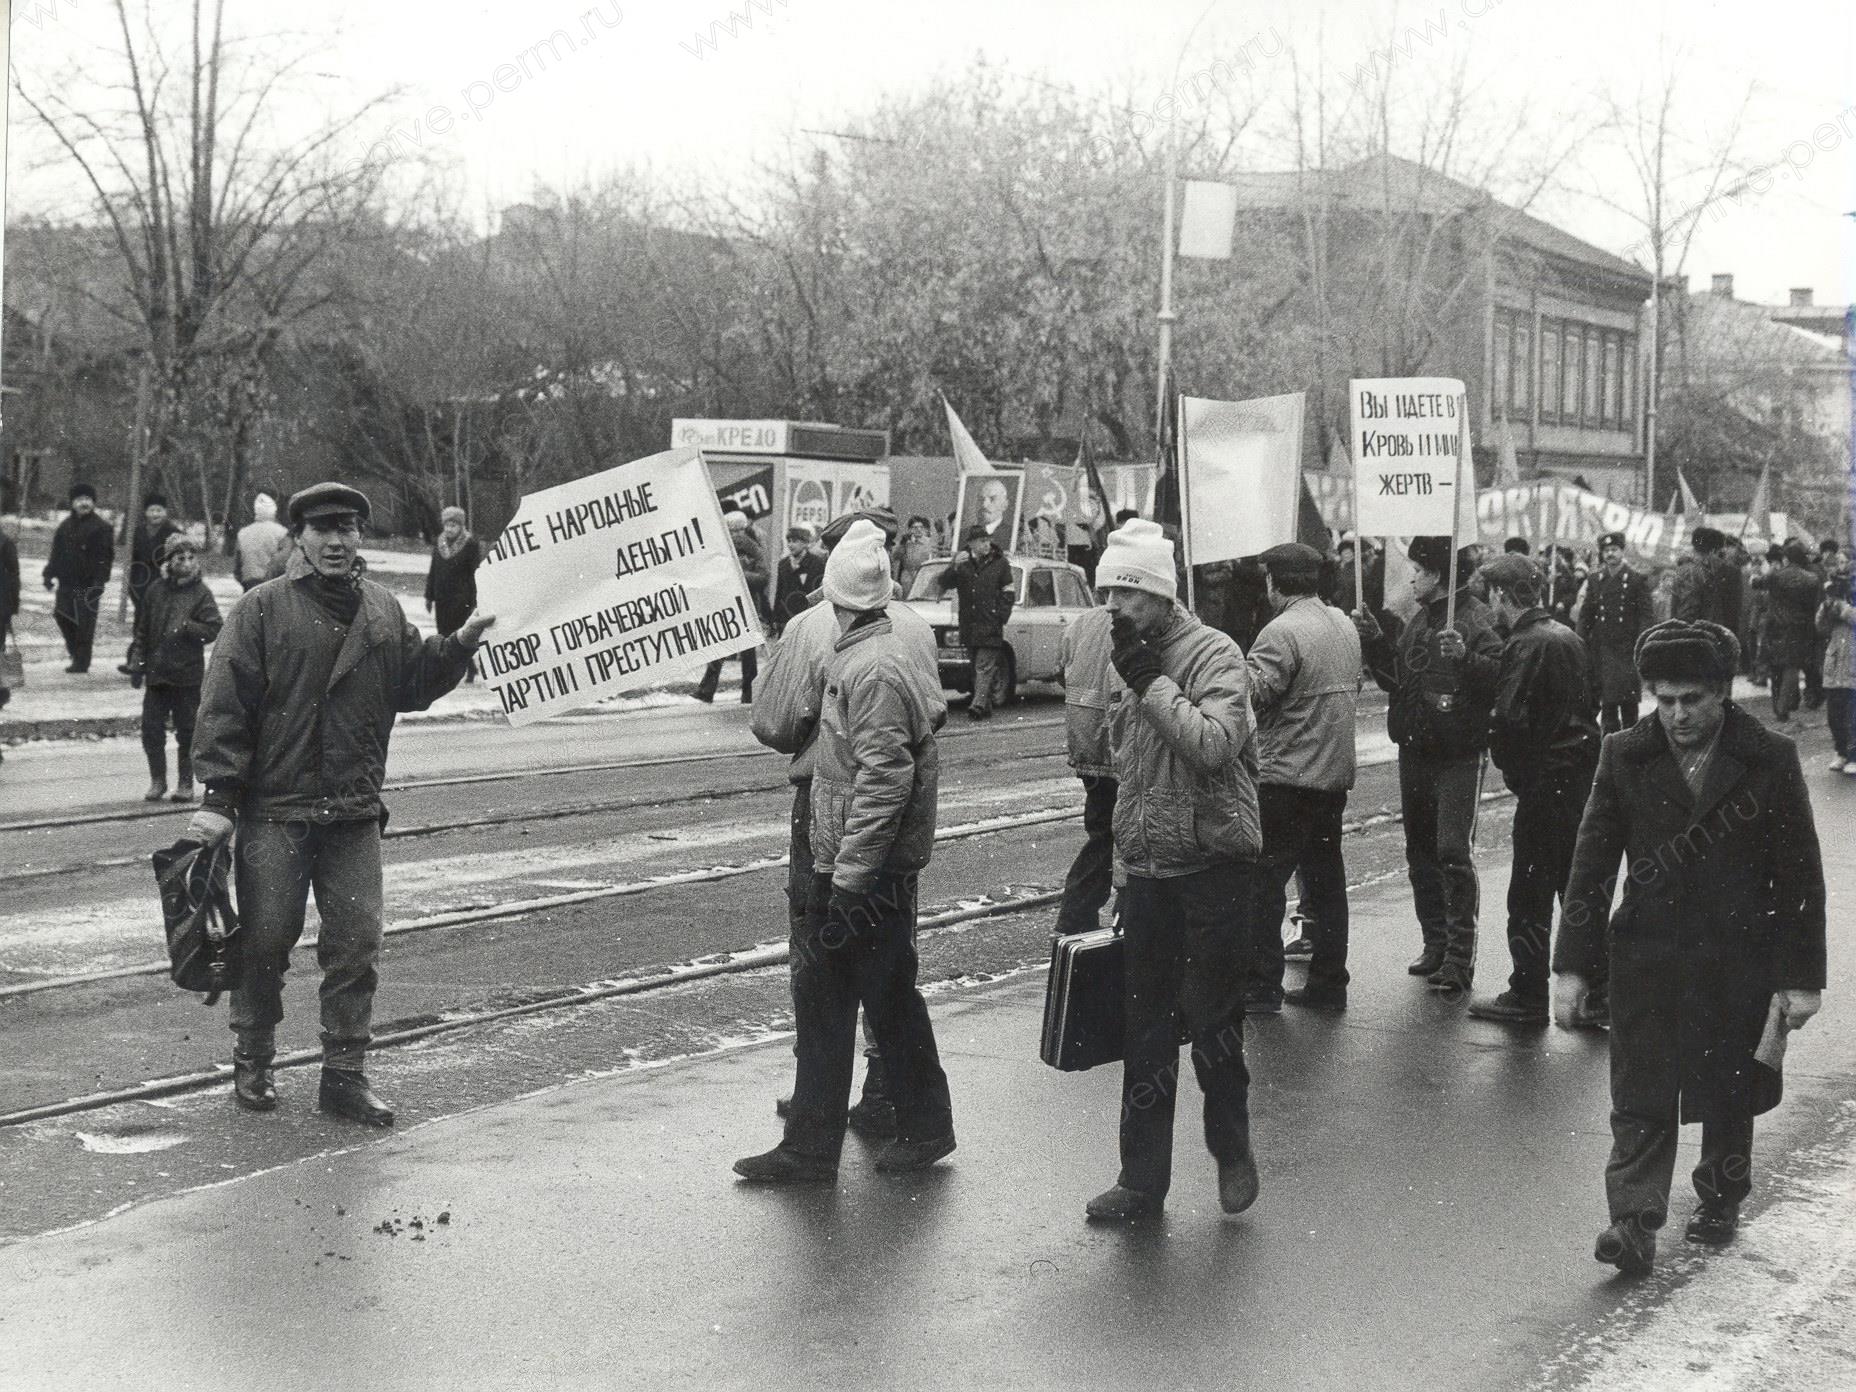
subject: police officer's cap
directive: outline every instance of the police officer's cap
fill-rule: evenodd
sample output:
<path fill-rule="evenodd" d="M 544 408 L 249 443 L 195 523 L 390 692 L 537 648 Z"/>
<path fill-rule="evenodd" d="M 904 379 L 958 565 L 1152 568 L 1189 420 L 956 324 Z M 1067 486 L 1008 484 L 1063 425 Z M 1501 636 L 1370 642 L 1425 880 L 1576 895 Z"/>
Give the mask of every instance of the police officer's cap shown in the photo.
<path fill-rule="evenodd" d="M 331 481 L 313 485 L 294 494 L 288 502 L 287 514 L 292 526 L 300 526 L 311 520 L 352 515 L 364 523 L 370 516 L 371 506 L 365 494 L 349 485 Z"/>
<path fill-rule="evenodd" d="M 1598 544 L 1601 554 L 1604 549 L 1615 546 L 1620 549 L 1626 549 L 1627 545 L 1625 535 L 1621 532 L 1609 532 L 1599 536 Z"/>

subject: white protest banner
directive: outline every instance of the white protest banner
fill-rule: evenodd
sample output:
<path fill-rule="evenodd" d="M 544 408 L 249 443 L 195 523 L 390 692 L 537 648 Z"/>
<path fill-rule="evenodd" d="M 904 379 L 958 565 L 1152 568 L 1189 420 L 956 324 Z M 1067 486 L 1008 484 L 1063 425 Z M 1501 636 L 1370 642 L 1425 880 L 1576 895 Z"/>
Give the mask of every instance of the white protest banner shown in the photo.
<path fill-rule="evenodd" d="M 1465 391 L 1462 381 L 1445 378 L 1407 378 L 1403 379 L 1354 379 L 1350 384 L 1352 452 L 1355 467 L 1357 531 L 1367 535 L 1452 535 L 1456 512 Z"/>
<path fill-rule="evenodd" d="M 1305 396 L 1302 392 L 1238 402 L 1182 397 L 1182 443 L 1180 473 L 1187 554 L 1194 566 L 1256 555 L 1278 544 L 1296 540 L 1301 488 L 1301 454 Z"/>
<path fill-rule="evenodd" d="M 693 448 L 678 448 L 524 497 L 514 516 L 486 555 L 478 576 L 479 608 L 497 616 L 476 657 L 477 670 L 497 693 L 511 725 L 523 725 L 586 705 L 603 696 L 639 688 L 759 644 L 763 635 L 707 469 Z"/>

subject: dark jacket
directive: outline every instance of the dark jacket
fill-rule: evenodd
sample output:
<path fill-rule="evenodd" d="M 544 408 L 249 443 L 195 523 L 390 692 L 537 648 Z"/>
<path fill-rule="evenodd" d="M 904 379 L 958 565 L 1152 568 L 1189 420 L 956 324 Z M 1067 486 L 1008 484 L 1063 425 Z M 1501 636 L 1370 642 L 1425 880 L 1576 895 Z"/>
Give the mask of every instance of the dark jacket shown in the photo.
<path fill-rule="evenodd" d="M 770 571 L 760 542 L 749 528 L 730 531 L 736 554 L 759 617 L 764 620 L 769 617 L 769 604 L 767 593 Z"/>
<path fill-rule="evenodd" d="M 1766 577 L 1767 608 L 1763 637 L 1764 659 L 1771 668 L 1803 668 L 1811 663 L 1814 653 L 1815 623 L 1823 588 L 1811 570 L 1788 562 Z"/>
<path fill-rule="evenodd" d="M 1497 682 L 1502 641 L 1488 606 L 1459 588 L 1455 616 L 1456 626 L 1467 642 L 1468 652 L 1462 663 L 1449 663 L 1437 649 L 1446 614 L 1446 599 L 1440 595 L 1418 610 L 1394 637 L 1383 632 L 1363 644 L 1363 659 L 1378 685 L 1389 693 L 1388 734 L 1397 745 L 1431 757 L 1459 757 L 1479 753 L 1487 748 L 1489 719 Z"/>
<path fill-rule="evenodd" d="M 1683 558 L 1678 567 L 1672 591 L 1671 617 L 1691 621 L 1706 620 L 1737 631 L 1741 607 L 1742 579 L 1739 568 L 1722 553 L 1706 555 L 1693 554 Z"/>
<path fill-rule="evenodd" d="M 19 611 L 21 583 L 18 551 L 13 539 L 0 533 L 0 635 Z"/>
<path fill-rule="evenodd" d="M 1010 618 L 1016 598 L 1016 585 L 1009 563 L 1001 552 L 995 548 L 984 561 L 976 564 L 969 553 L 964 552 L 942 573 L 939 583 L 943 592 L 950 588 L 957 590 L 960 643 L 969 648 L 1005 646 L 1004 629 Z"/>
<path fill-rule="evenodd" d="M 1553 970 L 1603 978 L 1609 953 L 1613 1108 L 1625 1112 L 1658 1115 L 1679 1088 L 1683 1120 L 1700 1120 L 1729 1107 L 1763 1112 L 1777 1100 L 1776 1081 L 1752 1060 L 1775 989 L 1822 989 L 1826 975 L 1825 888 L 1817 837 L 1796 746 L 1730 703 L 1700 796 L 1691 795 L 1655 713 L 1605 740 L 1596 778 L 1582 821 L 1553 956 Z M 1622 904 L 1612 913 L 1613 889 L 1624 882 Z"/>
<path fill-rule="evenodd" d="M 1574 633 L 1538 607 L 1524 612 L 1517 620 L 1500 656 L 1497 692 L 1491 715 L 1489 749 L 1509 788 L 1522 792 L 1554 774 L 1577 770 L 1589 773 L 1599 751 L 1600 731 L 1594 716 L 1591 668 L 1585 644 Z"/>
<path fill-rule="evenodd" d="M 139 605 L 143 593 L 156 581 L 163 578 L 160 556 L 161 549 L 169 537 L 181 534 L 182 529 L 171 520 L 165 519 L 152 529 L 144 522 L 135 526 L 131 539 L 131 561 L 126 577 L 126 584 L 132 597 Z"/>
<path fill-rule="evenodd" d="M 138 610 L 128 663 L 133 672 L 144 676 L 149 687 L 200 687 L 205 670 L 204 647 L 218 638 L 223 622 L 211 589 L 199 575 L 179 585 L 164 576 L 146 588 Z"/>
<path fill-rule="evenodd" d="M 1632 656 L 1637 638 L 1654 622 L 1652 595 L 1648 579 L 1624 564 L 1615 575 L 1601 568 L 1588 576 L 1578 622 L 1578 635 L 1586 641 L 1596 667 L 1597 683 L 1601 701 L 1616 703 L 1635 699 L 1640 689 Z"/>
<path fill-rule="evenodd" d="M 807 608 L 809 595 L 820 587 L 823 578 L 824 558 L 809 550 L 796 561 L 788 554 L 777 563 L 773 621 L 782 626 Z"/>
<path fill-rule="evenodd" d="M 81 588 L 99 588 L 107 583 L 114 562 L 114 543 L 111 525 L 94 512 L 84 517 L 74 512 L 60 522 L 53 535 L 49 557 L 43 572 L 44 579 L 57 584 Z"/>
<path fill-rule="evenodd" d="M 259 819 L 335 821 L 377 818 L 389 740 L 397 713 L 425 708 L 464 679 L 470 656 L 454 637 L 421 638 L 389 589 L 362 579 L 361 604 L 354 621 L 338 639 L 332 619 L 310 591 L 317 574 L 298 549 L 292 552 L 284 576 L 251 590 L 234 606 L 206 673 L 193 746 L 195 774 L 207 784 L 209 806 L 232 808 Z"/>
<path fill-rule="evenodd" d="M 453 632 L 468 618 L 477 605 L 476 574 L 483 558 L 478 539 L 473 534 L 450 557 L 444 556 L 435 544 L 431 555 L 424 597 L 432 605 L 441 632 Z"/>

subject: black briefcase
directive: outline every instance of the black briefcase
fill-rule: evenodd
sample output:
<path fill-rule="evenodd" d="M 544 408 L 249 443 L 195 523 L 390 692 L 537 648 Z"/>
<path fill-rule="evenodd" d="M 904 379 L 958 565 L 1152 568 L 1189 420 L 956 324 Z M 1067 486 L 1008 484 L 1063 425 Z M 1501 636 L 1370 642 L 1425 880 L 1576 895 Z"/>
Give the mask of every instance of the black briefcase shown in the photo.
<path fill-rule="evenodd" d="M 1048 1065 L 1063 1071 L 1080 1071 L 1124 1058 L 1124 943 L 1119 933 L 1107 928 L 1060 937 L 1053 942 L 1040 1054 Z"/>

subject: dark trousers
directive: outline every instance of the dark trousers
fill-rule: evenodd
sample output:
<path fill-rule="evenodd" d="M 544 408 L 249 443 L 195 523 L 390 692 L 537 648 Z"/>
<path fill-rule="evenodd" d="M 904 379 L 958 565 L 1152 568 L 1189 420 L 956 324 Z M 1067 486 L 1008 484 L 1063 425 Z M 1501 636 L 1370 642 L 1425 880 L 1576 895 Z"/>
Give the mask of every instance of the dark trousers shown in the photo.
<path fill-rule="evenodd" d="M 1639 718 L 1640 700 L 1638 696 L 1633 696 L 1627 700 L 1615 702 L 1605 702 L 1601 704 L 1601 729 L 1603 733 L 1612 733 L 1634 726 Z"/>
<path fill-rule="evenodd" d="M 1085 840 L 1068 871 L 1054 929 L 1059 935 L 1091 931 L 1099 927 L 1099 912 L 1111 895 L 1113 884 L 1113 819 L 1118 791 L 1117 779 L 1088 773 L 1080 777 L 1085 791 L 1083 821 Z"/>
<path fill-rule="evenodd" d="M 916 986 L 918 962 L 914 942 L 917 885 L 915 875 L 880 875 L 849 916 L 830 914 L 831 877 L 819 875 L 811 888 L 803 933 L 795 944 L 791 962 L 797 1033 L 797 1077 L 784 1143 L 803 1154 L 835 1159 L 841 1150 L 854 1068 L 857 1010 L 861 1003 L 882 1051 L 900 1137 L 906 1140 L 930 1139 L 952 1130 L 951 1103 L 926 1004 Z"/>
<path fill-rule="evenodd" d="M 1255 867 L 1248 862 L 1228 862 L 1180 877 L 1161 879 L 1129 876 L 1124 894 L 1122 919 L 1125 942 L 1125 1043 L 1120 1140 L 1120 1186 L 1155 1197 L 1165 1196 L 1170 1184 L 1175 1098 L 1178 1085 L 1181 1016 L 1192 1041 L 1192 1061 L 1204 1099 L 1203 1123 L 1207 1147 L 1221 1163 L 1249 1154 L 1248 1075 L 1243 1053 L 1243 982 L 1249 951 L 1244 927 Z"/>
<path fill-rule="evenodd" d="M 1826 709 L 1826 720 L 1836 754 L 1847 759 L 1856 756 L 1856 689 L 1827 687 L 1825 691 Z"/>
<path fill-rule="evenodd" d="M 165 741 L 167 724 L 171 718 L 177 743 L 178 780 L 181 785 L 192 785 L 191 747 L 201 690 L 199 686 L 163 686 L 147 686 L 144 692 L 141 720 L 141 737 L 152 781 L 158 784 L 166 783 Z"/>
<path fill-rule="evenodd" d="M 1806 707 L 1813 710 L 1817 709 L 1824 703 L 1825 693 L 1822 677 L 1825 656 L 1828 644 L 1828 638 L 1813 635 L 1810 661 L 1804 666 L 1803 677 L 1805 692 L 1804 699 Z"/>
<path fill-rule="evenodd" d="M 1474 835 L 1481 789 L 1483 757 L 1480 753 L 1442 758 L 1420 754 L 1408 748 L 1400 750 L 1399 775 L 1407 866 L 1425 949 L 1442 948 L 1446 962 L 1474 968 L 1479 884 L 1473 857 Z"/>
<path fill-rule="evenodd" d="M 742 699 L 744 703 L 751 702 L 753 684 L 757 674 L 757 649 L 749 648 L 739 653 L 742 672 Z M 708 665 L 699 683 L 696 694 L 702 701 L 712 701 L 717 689 L 723 664 L 728 659 L 718 659 Z"/>
<path fill-rule="evenodd" d="M 1657 1117 L 1613 1111 L 1611 1118 L 1614 1144 L 1604 1173 L 1611 1221 L 1636 1220 L 1653 1229 L 1661 1226 L 1667 1214 L 1680 1130 L 1674 1098 L 1667 1112 Z M 1754 1118 L 1749 1111 L 1726 1117 L 1710 1117 L 1702 1123 L 1701 1159 L 1691 1174 L 1697 1195 L 1706 1202 L 1740 1204 L 1750 1191 Z"/>
<path fill-rule="evenodd" d="M 1572 768 L 1550 770 L 1538 779 L 1515 786 L 1516 804 L 1513 825 L 1513 858 L 1507 895 L 1508 937 L 1513 966 L 1509 989 L 1521 998 L 1545 1005 L 1548 997 L 1551 932 L 1556 901 L 1563 894 L 1570 871 L 1579 826 L 1595 772 L 1595 763 L 1587 760 Z M 1601 992 L 1606 983 L 1602 978 L 1590 984 Z"/>
<path fill-rule="evenodd" d="M 54 617 L 74 667 L 81 671 L 87 669 L 91 661 L 93 641 L 104 590 L 102 586 L 84 587 L 60 583 L 57 589 L 54 606 Z"/>
<path fill-rule="evenodd" d="M 1798 708 L 1800 702 L 1799 683 L 1801 669 L 1795 665 L 1772 667 L 1771 703 L 1775 719 L 1783 721 L 1789 718 Z"/>
<path fill-rule="evenodd" d="M 1347 799 L 1346 790 L 1328 791 L 1265 783 L 1258 788 L 1264 851 L 1254 877 L 1250 923 L 1253 941 L 1252 986 L 1279 996 L 1283 988 L 1284 965 L 1282 929 L 1288 880 L 1300 870 L 1302 887 L 1301 912 L 1313 946 L 1308 977 L 1310 986 L 1345 987 L 1350 979 L 1346 964 L 1349 934 L 1348 905 L 1342 842 L 1342 825 Z"/>

